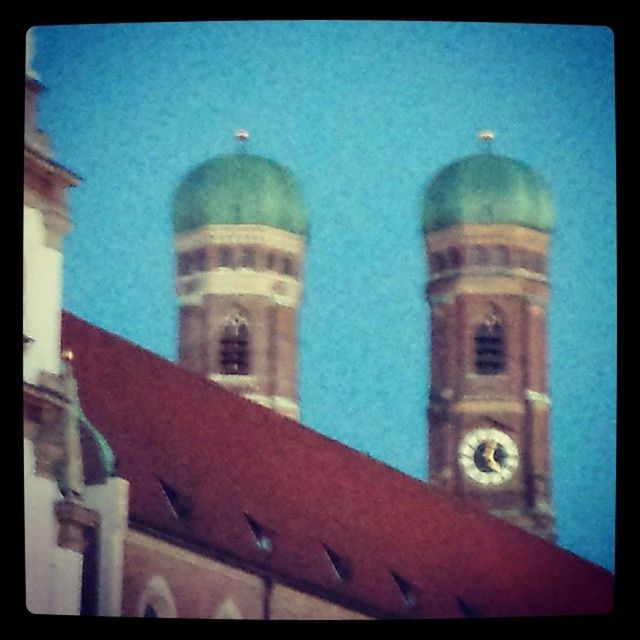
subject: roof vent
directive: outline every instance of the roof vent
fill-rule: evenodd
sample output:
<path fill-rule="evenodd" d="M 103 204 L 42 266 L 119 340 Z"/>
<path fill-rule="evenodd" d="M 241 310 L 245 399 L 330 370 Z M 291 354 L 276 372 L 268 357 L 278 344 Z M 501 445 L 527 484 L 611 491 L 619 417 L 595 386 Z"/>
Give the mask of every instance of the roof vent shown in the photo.
<path fill-rule="evenodd" d="M 402 596 L 405 605 L 409 608 L 414 608 L 418 602 L 418 593 L 415 587 L 408 581 L 391 570 L 391 574 Z"/>
<path fill-rule="evenodd" d="M 245 517 L 250 527 L 255 538 L 256 544 L 261 551 L 270 552 L 273 550 L 273 532 L 268 529 L 247 514 L 245 513 Z"/>
<path fill-rule="evenodd" d="M 180 494 L 176 489 L 164 481 L 160 478 L 157 478 L 160 484 L 169 505 L 173 513 L 177 520 L 183 522 L 191 517 L 191 508 L 187 499 Z"/>
<path fill-rule="evenodd" d="M 346 558 L 342 556 L 326 545 L 322 544 L 338 577 L 343 581 L 349 581 L 352 575 L 352 569 L 350 561 Z"/>

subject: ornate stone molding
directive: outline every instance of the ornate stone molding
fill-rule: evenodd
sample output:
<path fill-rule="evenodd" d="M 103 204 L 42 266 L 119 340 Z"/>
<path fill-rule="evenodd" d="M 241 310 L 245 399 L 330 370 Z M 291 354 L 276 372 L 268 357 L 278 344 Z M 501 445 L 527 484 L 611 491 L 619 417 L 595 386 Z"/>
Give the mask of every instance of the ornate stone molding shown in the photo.
<path fill-rule="evenodd" d="M 520 267 L 509 268 L 502 266 L 471 266 L 458 269 L 449 269 L 430 276 L 429 282 L 435 282 L 455 277 L 470 276 L 468 277 L 480 276 L 484 278 L 491 276 L 514 278 L 537 281 L 543 283 L 548 283 L 548 279 L 546 275 Z"/>
<path fill-rule="evenodd" d="M 190 276 L 178 278 L 177 285 L 180 305 L 201 305 L 204 295 L 228 295 L 233 296 L 244 295 L 263 296 L 275 304 L 294 308 L 298 306 L 302 293 L 302 285 L 297 278 L 271 272 L 263 272 L 247 269 L 219 268 L 211 271 L 198 274 L 197 278 Z M 194 285 L 188 286 L 191 281 Z"/>
<path fill-rule="evenodd" d="M 496 243 L 516 246 L 527 249 L 534 249 L 546 252 L 549 241 L 549 234 L 515 224 L 495 224 L 491 225 L 477 224 L 465 224 L 453 226 L 437 231 L 429 233 L 426 237 L 427 245 L 430 251 L 437 251 L 454 244 Z"/>
<path fill-rule="evenodd" d="M 57 503 L 55 507 L 55 513 L 59 523 L 58 540 L 58 546 L 83 553 L 86 545 L 86 530 L 97 526 L 99 522 L 99 516 L 97 512 L 71 499 L 66 499 Z"/>

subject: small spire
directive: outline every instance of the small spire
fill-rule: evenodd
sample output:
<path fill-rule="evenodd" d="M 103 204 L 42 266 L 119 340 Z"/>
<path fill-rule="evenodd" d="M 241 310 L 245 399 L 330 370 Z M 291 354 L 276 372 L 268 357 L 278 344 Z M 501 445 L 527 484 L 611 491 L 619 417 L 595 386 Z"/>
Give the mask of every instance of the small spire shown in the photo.
<path fill-rule="evenodd" d="M 492 142 L 495 137 L 495 132 L 488 130 L 482 130 L 477 134 L 477 138 L 480 142 L 482 151 L 490 154 L 492 150 L 491 147 Z"/>

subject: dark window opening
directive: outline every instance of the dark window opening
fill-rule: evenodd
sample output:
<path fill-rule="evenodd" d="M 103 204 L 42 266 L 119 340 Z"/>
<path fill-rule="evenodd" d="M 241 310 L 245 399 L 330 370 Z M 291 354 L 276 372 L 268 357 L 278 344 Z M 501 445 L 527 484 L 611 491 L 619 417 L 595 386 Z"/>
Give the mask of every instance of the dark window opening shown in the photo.
<path fill-rule="evenodd" d="M 266 262 L 266 266 L 267 270 L 275 270 L 276 260 L 276 256 L 274 253 L 270 253 L 267 255 Z"/>
<path fill-rule="evenodd" d="M 352 569 L 350 561 L 346 558 L 342 556 L 326 545 L 323 545 L 329 559 L 338 577 L 343 581 L 348 581 L 352 575 Z"/>
<path fill-rule="evenodd" d="M 98 596 L 99 574 L 99 550 L 98 531 L 94 528 L 89 528 L 85 534 L 86 546 L 84 552 L 82 566 L 81 604 L 80 615 L 94 616 L 98 615 Z"/>
<path fill-rule="evenodd" d="M 292 259 L 289 257 L 285 257 L 283 260 L 283 273 L 286 275 L 295 275 L 294 272 L 294 268 Z"/>
<path fill-rule="evenodd" d="M 462 267 L 462 257 L 460 251 L 456 248 L 450 248 L 448 252 L 448 260 L 452 268 L 455 269 Z"/>
<path fill-rule="evenodd" d="M 509 265 L 509 256 L 507 248 L 503 246 L 497 246 L 493 251 L 493 263 L 497 266 L 505 266 L 505 267 Z"/>
<path fill-rule="evenodd" d="M 394 572 L 390 572 L 398 588 L 407 607 L 412 608 L 416 606 L 418 602 L 418 595 L 417 591 L 413 585 L 405 579 Z"/>
<path fill-rule="evenodd" d="M 503 372 L 505 368 L 505 355 L 503 327 L 495 317 L 489 317 L 477 329 L 475 335 L 475 368 L 476 372 L 482 375 L 494 375 Z"/>
<path fill-rule="evenodd" d="M 476 246 L 474 250 L 474 256 L 473 260 L 474 264 L 481 266 L 487 265 L 489 260 L 487 247 L 482 246 Z"/>
<path fill-rule="evenodd" d="M 158 478 L 159 481 L 166 498 L 176 518 L 180 521 L 189 520 L 191 513 L 191 508 L 187 499 L 180 494 L 176 489 L 164 481 L 160 478 Z"/>
<path fill-rule="evenodd" d="M 254 268 L 256 260 L 255 257 L 255 252 L 253 248 L 244 248 L 241 261 L 242 267 L 249 268 Z"/>
<path fill-rule="evenodd" d="M 219 265 L 222 267 L 233 267 L 233 254 L 231 248 L 227 247 L 221 247 L 219 251 Z"/>
<path fill-rule="evenodd" d="M 157 610 L 151 605 L 146 605 L 143 615 L 143 617 L 148 618 L 158 618 L 159 616 Z"/>
<path fill-rule="evenodd" d="M 201 249 L 192 253 L 192 270 L 196 272 L 201 272 L 206 270 L 206 257 L 203 249 Z"/>
<path fill-rule="evenodd" d="M 532 255 L 531 266 L 532 270 L 538 273 L 545 273 L 545 259 L 543 255 L 537 253 Z"/>
<path fill-rule="evenodd" d="M 261 551 L 271 552 L 273 548 L 273 533 L 268 529 L 252 518 L 247 514 L 244 515 L 250 527 L 255 538 L 256 544 Z"/>
<path fill-rule="evenodd" d="M 190 271 L 190 257 L 186 254 L 180 254 L 178 257 L 178 275 L 188 275 Z"/>
<path fill-rule="evenodd" d="M 220 343 L 220 362 L 221 372 L 226 375 L 249 375 L 249 333 L 246 324 L 239 322 L 234 322 L 225 326 Z"/>
<path fill-rule="evenodd" d="M 446 268 L 446 260 L 444 256 L 439 253 L 433 254 L 433 267 L 435 272 L 438 273 L 444 271 Z"/>

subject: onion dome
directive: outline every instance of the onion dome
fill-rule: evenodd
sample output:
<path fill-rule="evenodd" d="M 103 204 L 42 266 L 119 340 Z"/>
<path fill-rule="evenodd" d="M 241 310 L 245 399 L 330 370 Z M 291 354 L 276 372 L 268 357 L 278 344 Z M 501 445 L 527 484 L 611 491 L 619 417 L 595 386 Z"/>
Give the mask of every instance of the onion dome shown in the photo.
<path fill-rule="evenodd" d="M 423 229 L 427 233 L 456 225 L 469 224 L 515 224 L 549 233 L 553 225 L 553 200 L 550 190 L 540 175 L 524 163 L 507 157 L 486 152 L 460 159 L 442 169 L 429 184 L 425 194 L 423 210 Z"/>
<path fill-rule="evenodd" d="M 198 166 L 187 175 L 177 189 L 174 202 L 173 225 L 176 234 L 195 229 L 205 225 L 264 225 L 303 235 L 307 233 L 307 214 L 297 182 L 290 171 L 272 160 L 256 155 L 241 152 L 216 157 Z"/>

